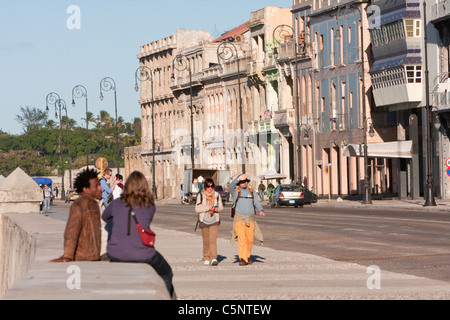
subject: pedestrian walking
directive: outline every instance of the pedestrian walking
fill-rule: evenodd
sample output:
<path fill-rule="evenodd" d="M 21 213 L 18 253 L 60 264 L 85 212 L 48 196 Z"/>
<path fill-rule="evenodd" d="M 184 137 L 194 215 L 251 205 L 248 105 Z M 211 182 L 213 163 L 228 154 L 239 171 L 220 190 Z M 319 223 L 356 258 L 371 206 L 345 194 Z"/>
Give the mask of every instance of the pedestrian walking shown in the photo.
<path fill-rule="evenodd" d="M 50 211 L 50 205 L 52 196 L 51 191 L 48 185 L 44 185 L 43 193 L 44 197 L 44 211 L 45 213 L 49 213 Z"/>
<path fill-rule="evenodd" d="M 112 176 L 112 171 L 110 168 L 106 168 L 103 172 L 102 177 L 99 179 L 101 187 L 102 193 L 102 198 L 103 200 L 101 206 L 103 210 L 106 207 L 110 201 L 109 200 L 110 196 L 112 200 L 112 194 L 114 189 L 116 185 L 115 181 L 111 187 L 111 189 L 108 185 L 108 180 L 110 180 Z"/>
<path fill-rule="evenodd" d="M 265 185 L 261 182 L 259 186 L 258 187 L 258 191 L 259 199 L 261 202 L 264 201 L 264 193 L 266 189 Z"/>
<path fill-rule="evenodd" d="M 248 184 L 250 181 L 247 174 L 242 174 L 230 184 L 230 188 L 233 199 L 233 207 L 235 211 L 231 242 L 231 244 L 234 244 L 237 237 L 238 242 L 238 247 L 239 265 L 244 266 L 252 264 L 251 256 L 251 252 L 254 240 L 256 239 L 263 243 L 264 239 L 256 220 L 255 208 L 260 216 L 266 216 L 263 207 L 258 199 L 257 194 L 253 189 L 249 188 Z"/>
<path fill-rule="evenodd" d="M 98 202 L 102 197 L 100 184 L 98 178 L 98 173 L 93 169 L 86 169 L 78 174 L 74 182 L 74 187 L 77 193 L 80 195 L 78 199 L 74 201 L 70 208 L 69 216 L 64 233 L 64 252 L 62 257 L 49 261 L 52 263 L 57 263 L 75 261 L 97 261 L 100 259 L 101 241 L 101 236 L 100 211 Z"/>
<path fill-rule="evenodd" d="M 139 222 L 139 225 L 145 228 L 150 228 L 156 210 L 153 196 L 150 190 L 149 185 L 145 177 L 142 173 L 136 171 L 131 173 L 126 182 L 124 190 L 120 198 L 112 201 L 109 206 L 107 206 L 102 215 L 102 219 L 108 224 L 112 219 L 112 232 L 107 244 L 107 254 L 112 262 L 146 263 L 153 267 L 158 274 L 164 281 L 169 293 L 174 300 L 175 292 L 172 282 L 173 275 L 171 267 L 160 253 L 155 249 L 154 245 L 150 246 L 143 243 L 139 232 L 135 225 Z"/>
<path fill-rule="evenodd" d="M 217 239 L 220 223 L 220 217 L 219 213 L 223 211 L 223 205 L 221 197 L 219 193 L 215 191 L 215 184 L 212 178 L 206 178 L 203 191 L 198 194 L 195 211 L 198 215 L 198 222 L 202 232 L 203 246 L 203 260 L 205 265 L 218 266 L 217 253 Z"/>
<path fill-rule="evenodd" d="M 271 199 L 271 198 L 275 190 L 275 186 L 271 183 L 270 182 L 267 188 L 267 193 L 269 200 L 270 203 Z"/>
<path fill-rule="evenodd" d="M 200 175 L 197 179 L 198 185 L 198 192 L 201 192 L 202 191 L 203 187 L 204 178 Z"/>

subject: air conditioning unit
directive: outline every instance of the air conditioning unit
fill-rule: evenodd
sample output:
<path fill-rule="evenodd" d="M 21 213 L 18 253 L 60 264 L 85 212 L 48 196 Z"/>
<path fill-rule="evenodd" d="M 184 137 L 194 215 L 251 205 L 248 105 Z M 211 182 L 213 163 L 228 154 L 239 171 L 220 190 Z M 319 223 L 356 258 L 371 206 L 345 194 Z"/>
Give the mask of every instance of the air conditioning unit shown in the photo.
<path fill-rule="evenodd" d="M 234 37 L 234 41 L 239 42 L 243 42 L 245 40 L 243 35 L 237 35 Z"/>

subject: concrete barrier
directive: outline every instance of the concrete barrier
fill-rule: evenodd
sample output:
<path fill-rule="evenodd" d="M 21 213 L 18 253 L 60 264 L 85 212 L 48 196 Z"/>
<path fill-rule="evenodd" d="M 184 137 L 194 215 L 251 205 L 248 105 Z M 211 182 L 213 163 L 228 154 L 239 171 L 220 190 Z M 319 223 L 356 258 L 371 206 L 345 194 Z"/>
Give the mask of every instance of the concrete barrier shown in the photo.
<path fill-rule="evenodd" d="M 43 201 L 43 191 L 32 178 L 27 175 L 22 169 L 18 168 L 9 175 L 9 176 L 0 183 L 0 212 L 29 213 L 40 214 L 40 205 Z"/>
<path fill-rule="evenodd" d="M 169 300 L 170 296 L 161 277 L 148 264 L 133 264 L 101 262 L 77 262 L 57 264 L 47 263 L 51 259 L 59 257 L 63 251 L 63 237 L 65 226 L 65 222 L 34 214 L 2 214 L 0 221 L 1 226 L 0 243 L 0 267 L 3 271 L 0 280 L 0 297 L 4 300 L 85 300 L 89 299 L 102 300 Z"/>
<path fill-rule="evenodd" d="M 5 293 L 7 289 L 11 287 L 13 283 L 25 274 L 29 267 L 31 262 L 34 258 L 35 250 L 35 242 L 33 238 L 28 235 L 25 231 L 12 220 L 8 216 L 0 215 L 0 270 L 2 270 L 0 277 L 0 297 Z"/>

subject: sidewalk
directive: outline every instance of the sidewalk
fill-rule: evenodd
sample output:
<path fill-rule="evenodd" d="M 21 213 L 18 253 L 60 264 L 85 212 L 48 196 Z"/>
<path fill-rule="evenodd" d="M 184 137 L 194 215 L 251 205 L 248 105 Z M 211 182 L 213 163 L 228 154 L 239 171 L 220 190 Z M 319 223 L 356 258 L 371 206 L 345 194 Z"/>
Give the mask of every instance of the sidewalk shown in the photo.
<path fill-rule="evenodd" d="M 201 259 L 202 253 L 202 236 L 154 228 L 158 239 L 157 247 L 170 263 L 174 271 L 174 282 L 179 299 L 195 300 L 210 299 L 252 300 L 281 299 L 285 300 L 296 299 L 392 299 L 396 300 L 409 299 L 450 299 L 450 283 L 380 270 L 378 279 L 375 270 L 353 263 L 339 262 L 313 255 L 276 250 L 255 245 L 252 254 L 253 266 L 239 266 L 237 255 L 237 244 L 232 247 L 228 240 L 218 239 L 219 256 L 219 267 L 203 266 Z M 450 213 L 450 201 L 437 200 L 437 207 L 423 207 L 424 200 L 373 200 L 373 204 L 365 205 L 358 201 L 321 200 L 312 206 L 323 207 L 344 207 L 377 209 L 384 208 L 403 210 L 423 210 L 429 212 Z M 174 200 L 162 200 L 160 204 L 179 203 Z M 372 289 L 379 279 L 379 289 Z"/>
<path fill-rule="evenodd" d="M 319 199 L 317 203 L 313 204 L 314 207 L 338 207 L 361 208 L 369 209 L 384 208 L 388 208 L 402 210 L 422 210 L 426 212 L 446 212 L 450 214 L 450 200 L 444 200 L 436 199 L 436 206 L 430 207 L 424 207 L 425 199 L 411 200 L 401 200 L 394 198 L 389 198 L 380 200 L 372 199 L 372 204 L 362 204 L 362 200 L 353 200 L 331 199 L 330 201 L 327 199 Z M 162 204 L 180 204 L 180 199 L 163 199 L 156 202 Z M 266 207 L 270 207 L 266 199 L 263 204 Z"/>
<path fill-rule="evenodd" d="M 239 266 L 237 255 L 237 243 L 233 247 L 227 239 L 218 239 L 219 257 L 219 265 L 215 267 L 203 265 L 201 260 L 202 252 L 202 241 L 200 233 L 193 234 L 163 229 L 154 224 L 152 228 L 157 234 L 156 248 L 165 257 L 172 267 L 174 275 L 174 285 L 179 300 L 262 300 L 339 299 L 357 300 L 374 299 L 379 300 L 450 299 L 450 283 L 382 270 L 372 269 L 353 263 L 339 262 L 314 255 L 276 250 L 255 245 L 252 252 L 253 266 Z M 103 263 L 83 264 L 83 291 L 67 290 L 66 283 L 67 278 L 66 265 L 48 265 L 47 260 L 61 254 L 62 239 L 65 223 L 40 216 L 28 215 L 20 216 L 20 224 L 32 230 L 32 236 L 37 237 L 36 260 L 29 272 L 17 282 L 3 298 L 9 299 L 153 299 L 162 297 L 158 291 L 162 284 L 155 284 L 155 274 L 146 270 L 139 270 L 140 266 Z M 423 203 L 392 200 L 374 201 L 373 206 L 381 207 L 386 206 L 407 210 L 413 208 L 420 209 Z M 313 206 L 364 206 L 355 201 L 330 202 L 321 200 Z M 439 206 L 432 209 L 440 212 L 448 212 L 449 204 L 438 201 Z M 145 274 L 146 278 L 143 282 L 140 274 Z"/>
<path fill-rule="evenodd" d="M 332 260 L 308 254 L 296 253 L 255 246 L 252 252 L 253 266 L 239 266 L 237 256 L 237 246 L 231 246 L 228 240 L 218 239 L 219 263 L 216 267 L 203 265 L 201 260 L 202 242 L 201 236 L 154 228 L 158 239 L 157 248 L 166 258 L 173 268 L 175 288 L 179 299 L 188 300 L 220 299 L 240 300 L 343 299 L 450 299 L 450 283 L 381 270 L 380 277 L 377 279 L 372 269 L 352 263 L 337 262 Z M 379 278 L 380 289 L 369 289 L 378 283 Z"/>
<path fill-rule="evenodd" d="M 333 199 L 330 201 L 327 199 L 322 199 L 317 202 L 319 203 L 313 205 L 324 206 L 336 206 L 356 208 L 374 209 L 379 208 L 386 208 L 402 210 L 417 210 L 427 212 L 446 212 L 450 214 L 450 200 L 442 200 L 436 199 L 436 206 L 424 207 L 425 199 L 414 200 L 410 200 L 388 199 L 378 200 L 372 199 L 372 204 L 362 204 L 362 201 L 350 200 L 339 200 Z"/>

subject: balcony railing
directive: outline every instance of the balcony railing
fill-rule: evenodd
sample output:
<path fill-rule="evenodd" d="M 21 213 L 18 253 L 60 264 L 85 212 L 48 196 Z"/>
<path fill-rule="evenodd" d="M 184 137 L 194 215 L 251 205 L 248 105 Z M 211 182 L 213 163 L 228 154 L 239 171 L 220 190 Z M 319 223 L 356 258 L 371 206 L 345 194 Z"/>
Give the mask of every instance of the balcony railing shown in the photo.
<path fill-rule="evenodd" d="M 443 0 L 433 5 L 431 9 L 431 21 L 436 20 L 442 18 L 446 16 L 449 16 L 448 18 L 450 19 L 450 0 Z"/>

